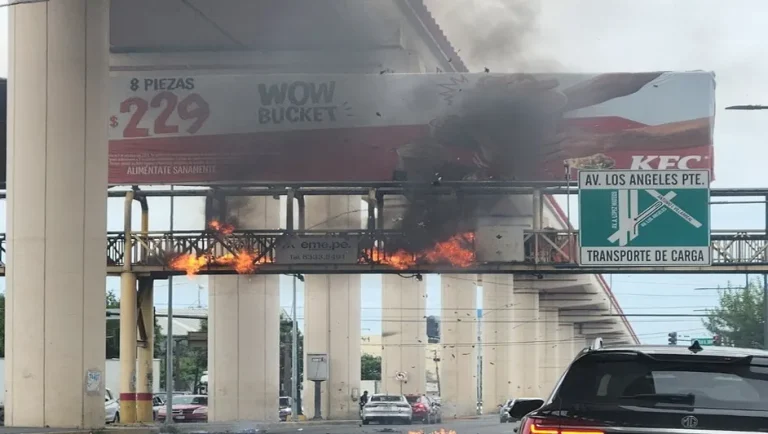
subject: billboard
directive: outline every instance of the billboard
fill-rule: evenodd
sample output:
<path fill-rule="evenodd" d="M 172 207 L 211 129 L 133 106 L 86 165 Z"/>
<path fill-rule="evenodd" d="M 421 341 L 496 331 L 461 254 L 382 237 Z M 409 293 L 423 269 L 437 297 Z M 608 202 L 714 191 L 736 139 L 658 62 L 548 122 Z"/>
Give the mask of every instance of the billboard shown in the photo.
<path fill-rule="evenodd" d="M 714 74 L 706 72 L 654 72 L 650 73 L 574 74 L 547 75 L 466 73 L 436 74 L 309 75 L 291 74 L 249 75 L 144 75 L 112 77 L 109 126 L 110 142 L 109 176 L 110 184 L 278 182 L 333 182 L 461 180 L 563 180 L 567 166 L 573 178 L 576 169 L 713 169 Z"/>

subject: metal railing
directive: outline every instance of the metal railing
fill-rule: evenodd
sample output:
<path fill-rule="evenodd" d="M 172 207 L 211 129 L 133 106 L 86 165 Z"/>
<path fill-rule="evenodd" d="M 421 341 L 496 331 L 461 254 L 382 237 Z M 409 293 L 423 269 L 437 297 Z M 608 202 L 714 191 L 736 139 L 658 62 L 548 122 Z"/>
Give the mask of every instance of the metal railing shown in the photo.
<path fill-rule="evenodd" d="M 359 243 L 358 265 L 387 265 L 394 254 L 383 246 L 402 245 L 408 236 L 400 232 L 383 230 L 325 231 L 240 230 L 225 234 L 214 231 L 194 231 L 133 233 L 131 247 L 132 266 L 148 266 L 170 269 L 170 262 L 184 254 L 199 257 L 221 257 L 227 255 L 236 256 L 245 251 L 254 263 L 282 265 L 275 262 L 278 241 L 285 235 L 314 235 L 328 237 L 344 237 L 355 238 Z M 524 254 L 522 260 L 506 263 L 536 267 L 541 266 L 578 267 L 579 242 L 578 231 L 572 230 L 546 230 L 524 232 Z M 713 231 L 711 235 L 712 267 L 746 266 L 753 265 L 768 266 L 768 237 L 764 231 Z M 126 254 L 126 240 L 124 232 L 111 232 L 107 234 L 106 263 L 108 267 L 123 267 Z M 0 234 L 0 267 L 4 267 L 6 262 L 6 234 Z M 430 264 L 424 261 L 424 255 L 413 254 L 408 262 L 415 268 Z M 201 274 L 213 269 L 221 271 L 222 265 L 211 262 L 200 269 Z M 462 247 L 474 253 L 476 240 L 468 239 Z M 471 269 L 477 265 L 478 269 L 492 262 L 474 260 L 473 264 L 464 267 Z M 401 250 L 397 254 L 401 259 L 404 254 Z"/>

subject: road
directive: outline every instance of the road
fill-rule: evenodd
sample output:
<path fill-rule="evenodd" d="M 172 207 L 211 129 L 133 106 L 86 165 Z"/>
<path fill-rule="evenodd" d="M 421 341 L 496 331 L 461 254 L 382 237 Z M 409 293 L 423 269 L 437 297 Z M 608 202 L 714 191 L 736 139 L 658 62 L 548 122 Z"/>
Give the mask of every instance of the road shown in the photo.
<path fill-rule="evenodd" d="M 259 434 L 263 433 L 276 434 L 376 434 L 380 433 L 393 434 L 403 434 L 416 433 L 431 434 L 435 432 L 449 434 L 513 434 L 513 424 L 499 424 L 498 416 L 492 415 L 475 419 L 453 420 L 444 420 L 442 424 L 424 425 L 420 424 L 404 425 L 379 425 L 373 424 L 364 426 L 359 423 L 287 423 L 264 425 L 255 425 L 247 423 L 218 426 L 214 424 L 178 424 L 174 426 L 178 433 L 193 433 L 197 434 L 226 432 L 230 433 Z"/>

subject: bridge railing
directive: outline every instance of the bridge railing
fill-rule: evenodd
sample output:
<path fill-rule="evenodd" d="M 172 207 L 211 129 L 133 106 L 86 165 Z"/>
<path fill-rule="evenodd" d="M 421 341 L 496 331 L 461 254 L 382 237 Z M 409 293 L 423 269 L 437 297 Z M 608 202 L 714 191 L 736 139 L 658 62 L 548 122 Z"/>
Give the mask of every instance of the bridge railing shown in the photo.
<path fill-rule="evenodd" d="M 188 231 L 133 233 L 130 251 L 132 265 L 168 266 L 173 259 L 183 255 L 220 257 L 246 251 L 256 263 L 274 263 L 277 241 L 287 233 L 281 230 L 248 230 L 224 234 L 214 231 Z M 522 263 L 541 265 L 578 265 L 579 245 L 578 230 L 551 230 L 545 229 L 538 231 L 524 231 L 524 258 Z M 768 236 L 763 231 L 713 231 L 711 235 L 713 265 L 768 264 Z M 401 243 L 407 236 L 396 231 L 381 230 L 377 231 L 356 230 L 352 231 L 298 231 L 293 234 L 354 237 L 360 241 L 360 251 L 358 263 L 372 265 L 386 262 L 393 255 L 383 246 Z M 121 266 L 125 263 L 127 243 L 124 232 L 111 232 L 107 234 L 106 266 Z M 7 258 L 6 234 L 0 233 L 0 266 L 5 266 Z M 474 240 L 469 239 L 463 248 L 475 251 Z M 418 261 L 417 255 L 413 255 L 413 261 Z"/>

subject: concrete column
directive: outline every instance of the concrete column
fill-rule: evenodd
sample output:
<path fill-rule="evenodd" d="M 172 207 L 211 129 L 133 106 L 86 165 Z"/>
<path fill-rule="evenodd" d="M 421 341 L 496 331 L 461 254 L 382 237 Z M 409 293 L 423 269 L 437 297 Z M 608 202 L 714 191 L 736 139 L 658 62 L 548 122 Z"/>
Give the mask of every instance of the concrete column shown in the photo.
<path fill-rule="evenodd" d="M 209 421 L 274 421 L 278 419 L 279 379 L 279 313 L 279 276 L 273 275 L 264 276 L 245 275 L 241 276 L 217 276 L 209 278 L 209 319 L 208 323 L 209 343 L 208 359 L 209 379 Z M 229 214 L 236 219 L 241 229 L 274 229 L 280 227 L 280 212 L 279 201 L 269 197 L 252 197 L 233 200 L 228 203 Z"/>
<path fill-rule="evenodd" d="M 359 419 L 358 399 L 361 377 L 361 307 L 359 275 L 306 275 L 304 300 L 305 322 L 305 367 L 307 353 L 327 353 L 329 357 L 329 380 L 322 383 L 321 394 L 321 410 L 323 419 Z M 361 225 L 361 197 L 333 196 L 307 196 L 306 201 L 306 229 L 359 229 Z M 314 382 L 304 381 L 303 402 L 308 417 L 314 417 Z"/>
<path fill-rule="evenodd" d="M 139 278 L 139 311 L 141 315 L 140 319 L 147 337 L 138 347 L 137 352 L 138 366 L 136 390 L 136 422 L 153 422 L 153 416 L 152 406 L 153 398 L 153 376 L 154 322 L 153 287 L 153 280 L 149 278 Z"/>
<path fill-rule="evenodd" d="M 516 290 L 514 295 L 515 299 L 515 326 L 510 340 L 515 343 L 511 346 L 515 357 L 515 368 L 523 374 L 519 381 L 516 396 L 537 397 L 540 393 L 540 375 L 539 370 L 540 362 L 543 358 L 543 346 L 537 344 L 541 339 L 540 333 L 541 325 L 541 320 L 539 316 L 539 295 L 536 290 Z"/>
<path fill-rule="evenodd" d="M 426 346 L 427 342 L 426 329 L 426 281 L 413 278 L 404 278 L 397 275 L 382 275 L 382 343 L 383 347 L 382 360 L 382 391 L 393 393 L 420 394 L 426 392 Z M 385 199 L 383 219 L 386 228 L 390 229 L 402 214 L 404 199 L 399 197 Z M 408 380 L 403 384 L 395 379 L 395 372 L 407 372 Z"/>
<path fill-rule="evenodd" d="M 136 379 L 137 357 L 137 276 L 131 272 L 122 272 L 121 277 L 120 314 L 119 320 L 120 324 L 120 384 L 119 405 L 121 422 L 129 424 L 136 422 Z"/>
<path fill-rule="evenodd" d="M 412 278 L 408 279 L 395 275 L 384 275 L 382 287 L 382 342 L 383 346 L 382 363 L 382 391 L 390 393 L 417 394 L 426 393 L 426 345 L 427 341 L 425 313 L 426 299 L 426 282 Z M 397 372 L 407 372 L 408 381 L 403 383 L 394 379 Z"/>
<path fill-rule="evenodd" d="M 561 344 L 561 348 L 559 354 L 560 361 L 558 365 L 558 373 L 557 371 L 558 378 L 563 374 L 574 358 L 576 354 L 574 346 L 574 325 L 571 323 L 562 323 L 561 321 L 559 329 L 559 340 Z"/>
<path fill-rule="evenodd" d="M 442 283 L 441 310 L 441 343 L 442 349 L 440 369 L 441 397 L 445 417 L 462 417 L 476 414 L 477 392 L 477 289 L 473 275 L 443 275 L 441 279 Z"/>
<path fill-rule="evenodd" d="M 496 405 L 505 403 L 509 399 L 516 396 L 517 383 L 521 373 L 515 367 L 514 347 L 509 343 L 513 335 L 515 326 L 514 293 L 514 280 L 512 275 L 483 275 L 482 287 L 483 291 L 483 316 L 481 320 L 482 330 L 482 345 L 483 365 L 482 376 L 483 408 L 484 412 L 489 414 L 498 412 Z"/>
<path fill-rule="evenodd" d="M 538 396 L 547 397 L 551 393 L 557 379 L 560 360 L 559 354 L 561 346 L 559 339 L 559 317 L 557 308 L 539 309 L 540 323 L 540 329 L 542 338 L 537 345 L 541 355 L 539 373 L 540 373 L 539 384 L 540 387 Z"/>
<path fill-rule="evenodd" d="M 9 22 L 8 185 L 7 217 L 8 235 L 8 257 L 5 330 L 5 426 L 98 428 L 104 426 L 104 404 L 105 334 L 104 305 L 107 162 L 109 3 L 99 0 L 68 0 L 19 5 L 8 8 Z"/>

